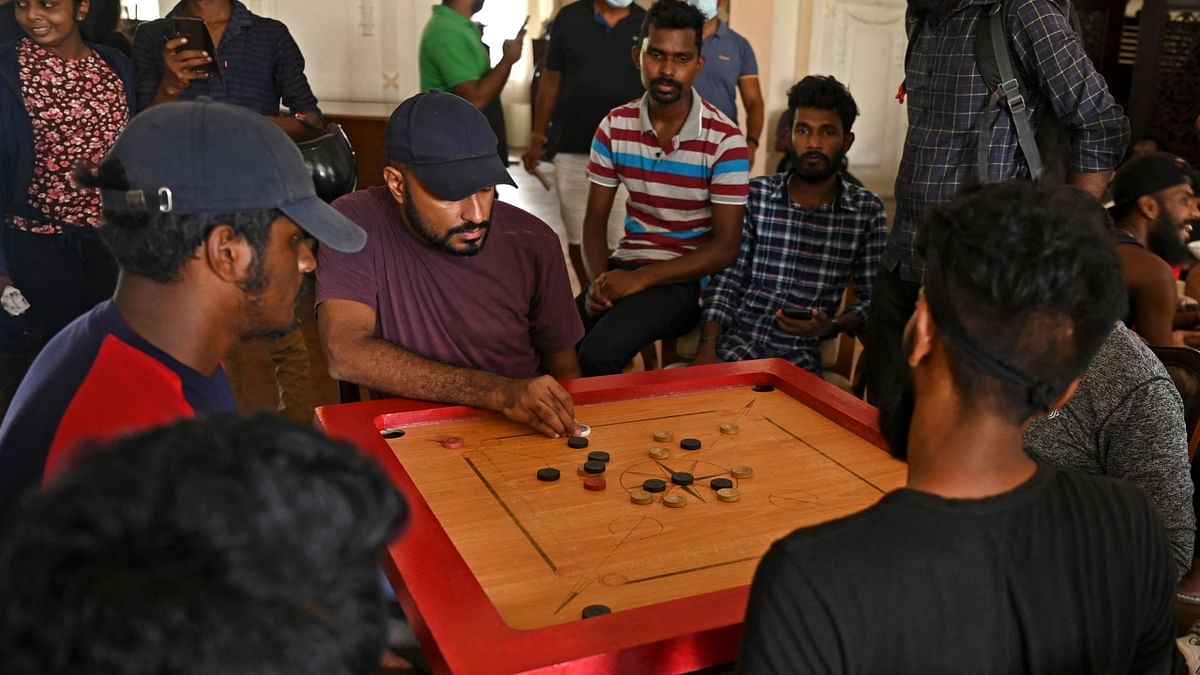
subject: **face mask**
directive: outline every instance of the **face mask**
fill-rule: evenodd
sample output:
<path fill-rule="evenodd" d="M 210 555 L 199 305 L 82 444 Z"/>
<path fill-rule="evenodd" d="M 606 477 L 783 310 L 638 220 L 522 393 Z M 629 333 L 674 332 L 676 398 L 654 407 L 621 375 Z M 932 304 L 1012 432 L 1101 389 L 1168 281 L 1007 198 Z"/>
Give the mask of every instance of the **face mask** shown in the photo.
<path fill-rule="evenodd" d="M 610 8 L 620 9 L 628 7 L 631 5 L 633 0 L 605 0 L 605 2 Z"/>
<path fill-rule="evenodd" d="M 717 15 L 717 0 L 688 0 L 689 4 L 699 10 L 704 17 L 705 21 L 710 20 Z"/>

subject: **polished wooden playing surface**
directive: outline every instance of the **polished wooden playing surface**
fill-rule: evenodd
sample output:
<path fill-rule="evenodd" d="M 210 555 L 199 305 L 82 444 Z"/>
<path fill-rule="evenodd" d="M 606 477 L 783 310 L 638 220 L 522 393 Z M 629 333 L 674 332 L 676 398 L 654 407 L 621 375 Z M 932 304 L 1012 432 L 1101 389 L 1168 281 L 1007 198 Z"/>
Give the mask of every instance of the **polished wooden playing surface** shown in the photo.
<path fill-rule="evenodd" d="M 603 603 L 615 612 L 749 583 L 758 561 L 772 542 L 795 529 L 862 510 L 904 482 L 904 468 L 872 445 L 779 390 L 757 392 L 749 385 L 701 392 L 578 406 L 576 417 L 592 426 L 589 449 L 571 449 L 563 439 L 550 439 L 500 417 L 397 426 L 407 433 L 387 442 L 505 622 L 514 629 L 533 629 L 580 619 L 584 606 Z M 609 452 L 606 490 L 586 491 L 577 469 L 593 449 Z M 670 486 L 649 505 L 633 504 L 629 494 L 654 477 Z M 734 503 L 720 502 L 708 482 L 720 476 L 732 480 L 741 497 Z M 544 466 L 559 469 L 562 477 L 555 482 L 539 482 L 535 472 Z M 464 449 L 446 450 L 439 441 L 453 434 L 467 441 Z M 661 498 L 675 492 L 686 498 L 685 508 L 667 508 Z M 704 444 L 698 452 L 679 449 L 679 439 L 695 436 Z M 696 483 L 683 487 L 670 484 L 672 472 L 689 473 Z M 752 478 L 739 480 L 729 473 L 734 465 L 749 465 L 754 471 Z M 655 446 L 671 447 L 670 458 L 654 460 L 647 451 Z M 673 431 L 675 440 L 661 444 L 651 437 L 656 430 Z M 737 422 L 741 432 L 729 436 L 718 431 L 722 422 Z"/>
<path fill-rule="evenodd" d="M 331 434 L 348 439 L 378 459 L 407 498 L 413 514 L 407 532 L 390 547 L 386 566 L 406 613 L 436 672 L 497 673 L 522 672 L 685 672 L 734 660 L 752 572 L 771 543 L 793 530 L 862 510 L 905 481 L 905 467 L 882 451 L 871 407 L 779 359 L 577 380 L 564 383 L 576 402 L 577 419 L 592 426 L 588 449 L 569 449 L 565 439 L 549 439 L 494 414 L 462 407 L 396 399 L 320 408 L 317 422 Z M 592 450 L 610 453 L 604 491 L 586 491 L 577 469 Z M 629 494 L 649 478 L 662 478 L 670 487 L 645 506 L 633 503 Z M 737 502 L 720 502 L 708 483 L 716 477 L 730 478 L 741 495 Z M 610 615 L 581 619 L 582 608 L 598 603 L 612 608 Z M 675 471 L 693 474 L 691 487 L 670 486 Z M 538 468 L 558 468 L 558 482 L 537 481 Z M 683 495 L 685 507 L 672 509 L 661 502 L 664 495 Z M 678 442 L 688 437 L 702 440 L 700 451 L 684 451 Z M 738 464 L 753 468 L 753 477 L 737 479 L 729 471 Z M 440 442 L 451 435 L 465 439 L 462 449 L 446 449 Z M 647 451 L 658 446 L 670 448 L 670 457 L 655 461 Z M 672 431 L 672 442 L 654 441 L 654 431 Z M 721 434 L 721 423 L 737 423 L 737 435 Z M 404 435 L 383 439 L 384 430 Z"/>

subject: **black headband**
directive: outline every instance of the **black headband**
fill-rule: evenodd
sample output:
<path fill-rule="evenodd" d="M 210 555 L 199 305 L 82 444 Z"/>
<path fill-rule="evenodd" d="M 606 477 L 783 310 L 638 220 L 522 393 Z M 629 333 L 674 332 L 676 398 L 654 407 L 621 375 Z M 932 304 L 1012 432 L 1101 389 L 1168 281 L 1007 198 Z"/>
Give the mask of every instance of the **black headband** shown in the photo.
<path fill-rule="evenodd" d="M 990 353 L 978 344 L 961 323 L 953 302 L 949 296 L 949 287 L 937 253 L 931 245 L 926 252 L 925 292 L 926 300 L 940 336 L 957 356 L 966 360 L 976 369 L 997 379 L 1026 388 L 1029 403 L 1038 411 L 1049 410 L 1059 392 L 1052 383 L 1032 377 L 1019 368 Z"/>

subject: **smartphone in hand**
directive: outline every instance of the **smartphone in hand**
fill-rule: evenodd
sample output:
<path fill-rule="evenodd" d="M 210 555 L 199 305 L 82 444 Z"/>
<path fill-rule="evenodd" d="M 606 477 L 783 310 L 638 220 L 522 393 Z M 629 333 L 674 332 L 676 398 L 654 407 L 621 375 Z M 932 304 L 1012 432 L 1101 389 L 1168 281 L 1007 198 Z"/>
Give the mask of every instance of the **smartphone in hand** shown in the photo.
<path fill-rule="evenodd" d="M 187 43 L 179 46 L 175 52 L 190 50 L 201 50 L 207 52 L 214 60 L 193 69 L 194 71 L 207 73 L 211 76 L 219 75 L 219 69 L 216 62 L 216 51 L 209 32 L 202 19 L 191 17 L 181 17 L 172 17 L 175 33 L 174 37 L 183 37 L 187 39 Z"/>
<path fill-rule="evenodd" d="M 795 320 L 811 320 L 813 312 L 808 308 L 786 307 L 781 311 L 785 317 Z"/>

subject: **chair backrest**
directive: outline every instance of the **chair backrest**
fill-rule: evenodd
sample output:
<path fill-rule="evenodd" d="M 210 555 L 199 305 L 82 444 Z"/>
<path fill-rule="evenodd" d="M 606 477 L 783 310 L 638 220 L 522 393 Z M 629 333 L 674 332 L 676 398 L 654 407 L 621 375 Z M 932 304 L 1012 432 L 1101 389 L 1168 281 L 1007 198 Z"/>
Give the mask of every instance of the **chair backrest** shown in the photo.
<path fill-rule="evenodd" d="M 1151 349 L 1167 369 L 1183 400 L 1189 444 L 1189 457 L 1194 456 L 1197 424 L 1200 420 L 1200 351 L 1185 347 L 1152 347 Z"/>

